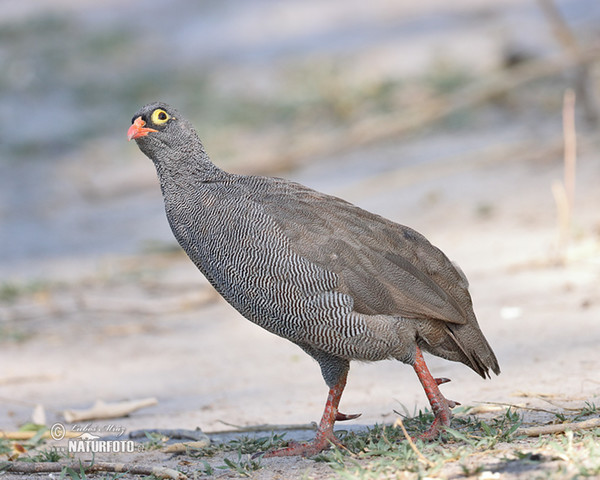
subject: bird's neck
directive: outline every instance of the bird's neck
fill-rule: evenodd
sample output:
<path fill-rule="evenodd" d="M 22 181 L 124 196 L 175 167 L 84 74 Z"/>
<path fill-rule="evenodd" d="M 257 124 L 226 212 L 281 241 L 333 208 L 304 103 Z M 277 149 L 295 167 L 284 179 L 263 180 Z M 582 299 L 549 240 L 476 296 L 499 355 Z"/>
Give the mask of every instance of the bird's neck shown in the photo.
<path fill-rule="evenodd" d="M 227 180 L 231 175 L 214 165 L 207 154 L 202 147 L 188 152 L 182 155 L 180 152 L 172 158 L 164 158 L 159 162 L 155 162 L 160 184 L 164 194 L 171 192 L 175 193 L 194 192 L 201 188 L 202 183 L 209 183 L 223 181 Z"/>

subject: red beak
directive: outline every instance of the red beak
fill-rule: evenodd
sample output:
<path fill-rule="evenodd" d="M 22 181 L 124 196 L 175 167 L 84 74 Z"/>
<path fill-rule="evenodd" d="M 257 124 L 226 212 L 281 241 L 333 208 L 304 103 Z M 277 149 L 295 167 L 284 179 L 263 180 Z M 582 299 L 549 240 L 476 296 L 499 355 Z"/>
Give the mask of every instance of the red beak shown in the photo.
<path fill-rule="evenodd" d="M 136 118 L 132 125 L 129 128 L 127 134 L 128 140 L 136 139 L 147 135 L 151 132 L 156 132 L 157 130 L 148 127 L 144 127 L 145 123 L 141 116 Z"/>

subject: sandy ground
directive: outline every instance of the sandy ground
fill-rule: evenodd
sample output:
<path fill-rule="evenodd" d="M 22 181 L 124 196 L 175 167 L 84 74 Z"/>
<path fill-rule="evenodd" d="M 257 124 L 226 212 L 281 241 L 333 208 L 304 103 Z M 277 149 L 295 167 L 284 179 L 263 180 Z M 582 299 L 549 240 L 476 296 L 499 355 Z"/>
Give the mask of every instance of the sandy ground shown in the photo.
<path fill-rule="evenodd" d="M 144 428 L 201 428 L 205 433 L 229 429 L 227 425 L 302 424 L 319 419 L 327 392 L 316 363 L 292 345 L 247 322 L 212 291 L 209 285 L 182 254 L 151 253 L 133 257 L 107 257 L 77 268 L 80 276 L 74 279 L 73 269 L 47 264 L 42 269 L 65 278 L 1 306 L 4 324 L 19 341 L 4 342 L 0 354 L 3 367 L 0 379 L 0 425 L 9 431 L 29 420 L 34 404 L 44 405 L 48 425 L 63 421 L 63 409 L 89 407 L 96 400 L 116 401 L 155 396 L 160 403 L 126 417 L 93 424 L 99 429 L 112 424 L 129 431 Z M 423 166 L 379 166 L 380 173 L 364 179 L 358 175 L 343 175 L 326 190 L 341 194 L 361 205 L 419 229 L 463 267 L 470 280 L 476 310 L 482 328 L 498 356 L 503 374 L 486 382 L 463 366 L 431 357 L 428 362 L 433 373 L 454 380 L 442 388 L 446 396 L 468 406 L 490 401 L 549 408 L 542 395 L 563 406 L 600 401 L 600 368 L 598 316 L 600 311 L 600 224 L 596 213 L 600 198 L 597 182 L 600 166 L 592 144 L 580 158 L 573 235 L 565 266 L 555 265 L 556 221 L 550 184 L 562 176 L 560 157 L 475 164 L 467 168 L 448 169 L 448 159 Z M 395 420 L 394 409 L 413 413 L 428 404 L 412 369 L 396 362 L 353 365 L 340 409 L 346 412 L 362 412 L 361 418 L 343 426 L 366 426 Z M 409 151 L 425 138 L 410 146 L 386 145 L 330 160 L 289 174 L 293 178 L 325 190 L 325 179 L 334 178 L 341 165 L 372 158 L 384 158 L 393 149 Z M 296 474 L 325 475 L 328 467 L 303 459 L 267 460 L 255 478 L 296 478 Z M 135 457 L 136 462 L 175 465 L 179 461 L 157 451 Z"/>
<path fill-rule="evenodd" d="M 181 67 L 208 71 L 222 95 L 288 96 L 290 65 L 342 59 L 344 82 L 369 85 L 377 78 L 401 78 L 429 69 L 437 57 L 461 66 L 470 75 L 482 75 L 501 64 L 504 48 L 514 44 L 537 54 L 557 51 L 550 29 L 532 2 L 467 0 L 452 3 L 433 1 L 402 5 L 378 0 L 370 8 L 336 8 L 336 2 L 285 2 L 275 9 L 263 2 L 209 2 L 191 9 L 166 7 L 164 2 L 115 3 L 109 7 L 63 0 L 58 14 L 76 11 L 79 16 L 55 32 L 43 22 L 30 24 L 53 45 L 63 45 L 65 35 L 120 33 L 125 25 L 130 36 L 98 38 L 118 42 L 113 54 L 103 53 L 103 43 L 88 51 L 73 40 L 57 68 L 46 50 L 33 48 L 40 38 L 25 29 L 14 37 L 16 49 L 10 53 L 0 109 L 5 119 L 0 167 L 0 430 L 14 430 L 30 420 L 36 404 L 44 407 L 47 426 L 64 421 L 63 410 L 90 407 L 96 400 L 115 401 L 154 397 L 159 404 L 123 417 L 91 423 L 101 436 L 118 427 L 128 433 L 143 428 L 200 429 L 208 433 L 261 424 L 305 424 L 319 420 L 327 392 L 317 364 L 295 346 L 252 325 L 221 300 L 187 258 L 177 250 L 168 227 L 152 165 L 124 139 L 132 96 L 124 85 L 165 69 L 154 90 L 167 100 L 187 98 L 178 84 Z M 557 211 L 551 187 L 563 177 L 561 116 L 562 80 L 552 80 L 538 92 L 535 85 L 508 94 L 495 105 L 402 138 L 308 160 L 281 175 L 338 196 L 420 231 L 462 267 L 468 277 L 479 323 L 499 358 L 502 375 L 485 381 L 464 366 L 427 356 L 432 374 L 453 379 L 441 388 L 447 397 L 467 405 L 496 402 L 553 410 L 581 407 L 586 401 L 600 405 L 600 215 L 600 163 L 597 133 L 581 126 L 576 191 L 568 249 L 558 250 Z M 412 368 L 395 362 L 352 365 L 340 409 L 363 416 L 339 428 L 363 428 L 379 423 L 394 423 L 395 410 L 412 414 L 428 404 Z M 266 459 L 254 479 L 323 478 L 333 475 L 329 466 L 308 459 Z M 244 150 L 286 151 L 261 138 L 246 144 L 256 134 L 223 128 L 211 137 L 237 149 L 236 171 L 255 171 L 262 166 L 244 164 Z M 151 450 L 123 457 L 108 454 L 97 459 L 169 466 L 196 473 L 202 466 L 199 461 Z M 597 12 L 592 2 L 572 1 L 564 11 L 584 31 L 581 12 Z M 36 14 L 42 0 L 6 10 L 12 22 Z M 528 471 L 499 471 L 497 451 L 487 464 L 504 479 L 531 478 Z M 178 31 L 161 39 L 148 26 L 157 18 Z M 210 114 L 185 102 L 181 109 L 211 126 Z M 81 106 L 73 99 L 79 85 L 90 87 L 91 103 Z M 548 415 L 525 411 L 527 423 L 547 423 Z M 461 477 L 460 467 L 450 464 L 441 476 Z M 292 431 L 288 438 L 309 437 L 311 431 Z M 102 135 L 86 138 L 95 121 Z M 217 470 L 218 477 L 236 477 L 230 470 Z M 284 130 L 285 145 L 299 140 Z M 222 466 L 222 455 L 209 462 Z"/>

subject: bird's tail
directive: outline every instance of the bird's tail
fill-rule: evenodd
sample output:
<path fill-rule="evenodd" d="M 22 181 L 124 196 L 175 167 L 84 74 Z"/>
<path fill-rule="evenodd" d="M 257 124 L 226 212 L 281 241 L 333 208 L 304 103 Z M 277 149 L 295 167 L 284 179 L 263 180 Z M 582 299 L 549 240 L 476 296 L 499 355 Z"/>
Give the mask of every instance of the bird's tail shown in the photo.
<path fill-rule="evenodd" d="M 492 370 L 496 375 L 500 374 L 500 369 L 497 358 L 487 340 L 479 328 L 468 323 L 462 325 L 452 324 L 448 324 L 449 333 L 451 338 L 459 348 L 462 355 L 459 361 L 467 365 L 484 378 L 490 378 L 489 370 Z"/>

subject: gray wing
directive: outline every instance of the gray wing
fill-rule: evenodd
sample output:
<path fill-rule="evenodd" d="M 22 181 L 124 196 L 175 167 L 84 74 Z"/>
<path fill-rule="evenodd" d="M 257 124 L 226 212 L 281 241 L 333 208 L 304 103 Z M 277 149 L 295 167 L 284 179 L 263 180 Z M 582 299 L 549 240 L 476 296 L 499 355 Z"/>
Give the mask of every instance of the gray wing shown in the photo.
<path fill-rule="evenodd" d="M 380 314 L 416 318 L 437 319 L 456 324 L 465 324 L 473 316 L 467 280 L 445 255 L 418 232 L 368 212 L 338 198 L 319 193 L 297 184 L 279 180 L 272 184 L 269 193 L 261 192 L 261 202 L 265 211 L 278 225 L 290 242 L 291 247 L 302 257 L 337 275 L 339 282 L 339 291 L 353 297 L 355 311 L 366 314 Z"/>

